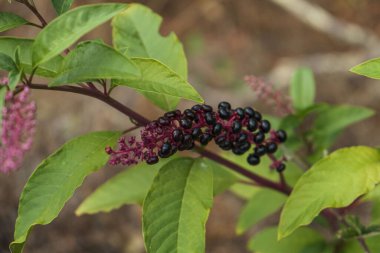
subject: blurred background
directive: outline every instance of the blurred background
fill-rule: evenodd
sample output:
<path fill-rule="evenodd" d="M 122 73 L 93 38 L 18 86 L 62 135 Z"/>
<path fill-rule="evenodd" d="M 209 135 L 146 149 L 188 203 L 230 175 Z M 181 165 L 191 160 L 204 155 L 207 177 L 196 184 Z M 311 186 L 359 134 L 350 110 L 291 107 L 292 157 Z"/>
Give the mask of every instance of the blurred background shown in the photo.
<path fill-rule="evenodd" d="M 137 2 L 145 4 L 163 16 L 162 33 L 175 32 L 183 43 L 188 57 L 190 81 L 210 105 L 215 105 L 222 100 L 230 100 L 234 107 L 251 105 L 269 114 L 275 111 L 264 104 L 244 82 L 244 76 L 251 74 L 262 77 L 286 93 L 292 72 L 298 67 L 305 66 L 312 68 L 316 76 L 318 102 L 341 103 L 366 106 L 380 112 L 380 82 L 357 76 L 348 72 L 349 68 L 367 59 L 380 56 L 380 1 L 374 0 L 214 0 L 146 0 Z M 25 183 L 35 167 L 41 160 L 72 137 L 91 131 L 102 130 L 125 129 L 132 125 L 128 119 L 116 111 L 93 99 L 70 94 L 33 91 L 38 107 L 38 126 L 34 145 L 20 171 L 7 175 L 0 174 L 0 252 L 8 252 L 8 245 L 12 240 L 19 196 Z M 58 218 L 47 226 L 35 228 L 27 242 L 25 252 L 46 252 L 137 253 L 144 252 L 140 226 L 141 209 L 134 206 L 126 206 L 110 213 L 78 217 L 74 216 L 74 210 L 96 187 L 121 170 L 121 168 L 106 168 L 90 176 L 67 204 Z M 216 197 L 207 227 L 207 253 L 247 252 L 246 243 L 249 237 L 235 235 L 235 225 L 239 211 L 244 202 L 228 192 Z M 377 133 L 380 119 L 379 115 L 348 128 L 339 139 L 335 147 L 355 145 L 379 145 L 380 137 Z M 162 112 L 132 90 L 119 87 L 116 98 L 153 120 Z M 37 21 L 35 17 L 19 3 L 0 0 L 0 10 L 14 12 L 30 20 Z M 111 44 L 111 29 L 108 22 L 87 35 L 84 39 L 100 38 Z M 55 13 L 48 0 L 35 0 L 37 7 L 47 20 L 54 19 Z M 32 37 L 38 32 L 37 28 L 26 26 L 0 35 L 10 35 Z M 74 6 L 102 1 L 90 1 L 76 0 Z M 191 104 L 183 102 L 179 107 L 184 108 Z"/>

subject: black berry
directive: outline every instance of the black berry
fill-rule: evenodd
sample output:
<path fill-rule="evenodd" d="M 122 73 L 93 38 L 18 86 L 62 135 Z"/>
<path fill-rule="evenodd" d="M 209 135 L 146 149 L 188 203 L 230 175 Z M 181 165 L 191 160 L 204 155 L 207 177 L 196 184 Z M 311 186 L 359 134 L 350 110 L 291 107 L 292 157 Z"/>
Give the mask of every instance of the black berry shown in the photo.
<path fill-rule="evenodd" d="M 261 156 L 265 155 L 267 150 L 265 146 L 263 145 L 259 145 L 254 148 L 254 153 L 259 156 Z"/>
<path fill-rule="evenodd" d="M 254 154 L 249 154 L 247 158 L 247 162 L 251 165 L 258 165 L 260 162 L 260 157 Z"/>
<path fill-rule="evenodd" d="M 240 133 L 238 139 L 237 137 L 237 142 L 241 142 L 239 143 L 247 141 L 248 137 L 247 134 L 243 133 Z"/>
<path fill-rule="evenodd" d="M 245 114 L 249 117 L 252 118 L 250 117 L 254 117 L 255 111 L 250 107 L 246 107 L 244 110 Z"/>
<path fill-rule="evenodd" d="M 203 111 L 206 112 L 212 112 L 213 110 L 213 108 L 209 105 L 203 104 L 202 107 Z"/>
<path fill-rule="evenodd" d="M 205 133 L 200 136 L 200 140 L 199 140 L 202 145 L 207 145 L 208 143 L 212 138 L 212 136 L 206 133 Z"/>
<path fill-rule="evenodd" d="M 208 125 L 214 125 L 216 122 L 216 120 L 212 112 L 209 112 L 205 113 L 205 120 Z"/>
<path fill-rule="evenodd" d="M 182 142 L 184 145 L 189 145 L 194 142 L 193 141 L 192 135 L 188 134 L 185 134 Z"/>
<path fill-rule="evenodd" d="M 276 152 L 277 150 L 277 144 L 272 142 L 267 144 L 266 149 L 267 153 L 271 154 Z"/>
<path fill-rule="evenodd" d="M 264 133 L 260 131 L 260 132 L 257 133 L 254 137 L 254 141 L 256 144 L 260 144 L 264 141 L 265 137 Z"/>
<path fill-rule="evenodd" d="M 172 133 L 172 137 L 175 142 L 179 142 L 183 140 L 183 134 L 181 130 L 179 129 L 175 129 Z"/>
<path fill-rule="evenodd" d="M 188 119 L 193 120 L 195 117 L 195 113 L 190 109 L 186 109 L 184 112 L 184 114 Z"/>
<path fill-rule="evenodd" d="M 261 113 L 260 113 L 256 111 L 254 113 L 254 118 L 258 121 L 259 121 L 263 118 L 262 117 Z"/>
<path fill-rule="evenodd" d="M 159 160 L 160 159 L 156 156 L 151 156 L 146 160 L 147 164 L 151 165 L 154 164 L 156 164 Z"/>
<path fill-rule="evenodd" d="M 161 117 L 158 119 L 158 123 L 162 126 L 166 126 L 170 124 L 170 122 L 168 118 L 166 117 Z"/>
<path fill-rule="evenodd" d="M 284 142 L 286 141 L 287 137 L 287 135 L 285 131 L 283 130 L 278 130 L 276 133 L 278 140 L 283 143 Z"/>
<path fill-rule="evenodd" d="M 186 118 L 182 118 L 180 121 L 180 125 L 185 129 L 190 129 L 192 125 L 192 124 L 191 120 L 190 120 Z"/>
<path fill-rule="evenodd" d="M 271 125 L 269 121 L 267 120 L 262 120 L 261 123 L 261 127 L 260 125 L 261 130 L 265 133 L 268 133 L 270 131 L 271 127 Z"/>
<path fill-rule="evenodd" d="M 277 173 L 278 172 L 282 172 L 286 169 L 286 165 L 283 163 L 279 164 L 276 168 Z"/>
<path fill-rule="evenodd" d="M 197 127 L 193 129 L 191 134 L 193 139 L 196 140 L 194 139 L 198 139 L 198 137 L 202 134 L 202 130 L 198 127 Z"/>
<path fill-rule="evenodd" d="M 221 108 L 218 110 L 220 118 L 227 120 L 231 117 L 231 111 L 227 109 L 223 108 Z"/>
<path fill-rule="evenodd" d="M 239 117 L 241 119 L 243 119 L 245 115 L 244 110 L 243 109 L 239 107 L 238 109 L 237 107 L 235 111 L 236 113 Z"/>
<path fill-rule="evenodd" d="M 253 118 L 251 118 L 248 120 L 247 129 L 252 132 L 256 130 L 257 130 L 258 126 L 258 125 L 257 121 Z"/>
<path fill-rule="evenodd" d="M 159 156 L 161 157 L 165 157 L 164 158 L 169 156 L 171 153 L 171 144 L 169 143 L 164 143 L 161 148 L 159 152 Z"/>
<path fill-rule="evenodd" d="M 242 125 L 240 121 L 235 120 L 232 124 L 231 129 L 232 127 L 232 132 L 235 133 L 239 133 L 237 132 L 241 131 L 242 127 Z"/>
<path fill-rule="evenodd" d="M 226 102 L 227 101 L 223 101 L 219 103 L 218 107 L 219 109 L 224 108 L 222 109 L 230 110 L 231 108 L 231 107 L 230 103 Z"/>
<path fill-rule="evenodd" d="M 202 106 L 198 104 L 196 105 L 194 105 L 191 109 L 195 111 L 200 111 L 202 108 Z"/>
<path fill-rule="evenodd" d="M 212 130 L 212 134 L 215 136 L 219 135 L 222 131 L 223 129 L 223 128 L 222 124 L 218 123 L 216 124 L 215 124 Z"/>

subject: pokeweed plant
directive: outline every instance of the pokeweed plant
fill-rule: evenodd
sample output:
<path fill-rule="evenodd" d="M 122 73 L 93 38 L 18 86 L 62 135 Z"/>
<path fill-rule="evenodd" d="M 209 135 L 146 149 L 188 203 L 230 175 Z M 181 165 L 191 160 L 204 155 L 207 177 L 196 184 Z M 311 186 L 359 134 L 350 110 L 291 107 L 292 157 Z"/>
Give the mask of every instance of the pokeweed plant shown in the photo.
<path fill-rule="evenodd" d="M 86 5 L 71 9 L 72 0 L 52 1 L 58 16 L 48 23 L 31 0 L 14 0 L 22 4 L 36 15 L 40 23 L 33 23 L 12 13 L 0 12 L 0 32 L 24 25 L 31 25 L 41 30 L 34 39 L 0 36 L 0 68 L 8 73 L 8 77 L 0 80 L 1 137 L 0 148 L 0 172 L 8 173 L 18 168 L 24 155 L 30 148 L 33 138 L 36 108 L 28 96 L 34 89 L 77 93 L 100 100 L 127 116 L 141 130 L 139 136 L 124 137 L 132 130 L 93 132 L 70 140 L 38 165 L 26 184 L 20 199 L 13 241 L 9 249 L 14 253 L 22 252 L 26 241 L 34 226 L 48 224 L 58 216 L 63 207 L 88 175 L 100 169 L 107 163 L 124 165 L 126 169 L 103 184 L 84 200 L 76 211 L 77 215 L 107 212 L 128 204 L 142 205 L 142 228 L 147 252 L 205 252 L 205 225 L 215 196 L 228 189 L 246 201 L 236 226 L 236 234 L 243 234 L 260 222 L 261 230 L 253 235 L 247 246 L 251 251 L 264 253 L 365 252 L 379 252 L 380 212 L 380 189 L 376 186 L 380 181 L 380 152 L 377 148 L 362 146 L 347 147 L 328 153 L 336 139 L 345 128 L 375 114 L 371 109 L 356 106 L 315 103 L 315 82 L 311 70 L 303 68 L 297 70 L 290 81 L 290 98 L 255 76 L 247 76 L 246 81 L 260 98 L 274 108 L 281 117 L 263 115 L 251 106 L 233 108 L 229 102 L 221 101 L 216 108 L 205 104 L 201 96 L 187 81 L 187 62 L 182 45 L 173 33 L 163 38 L 159 32 L 161 18 L 143 5 L 112 3 Z M 111 94 L 116 86 L 130 87 L 143 95 L 167 113 L 150 120 L 113 98 Z M 79 41 L 84 34 L 111 19 L 113 45 L 108 45 L 100 40 Z M 376 78 L 380 77 L 377 59 L 352 68 L 354 72 Z M 356 206 L 371 202 L 371 216 L 364 222 L 363 215 L 353 212 Z M 175 109 L 182 98 L 199 103 L 183 111 Z M 278 225 L 267 226 L 266 218 L 273 216 L 281 210 Z M 179 152 L 190 149 L 194 154 L 187 157 Z M 45 84 L 36 83 L 35 77 L 45 80 Z M 219 148 L 209 148 L 213 141 Z"/>

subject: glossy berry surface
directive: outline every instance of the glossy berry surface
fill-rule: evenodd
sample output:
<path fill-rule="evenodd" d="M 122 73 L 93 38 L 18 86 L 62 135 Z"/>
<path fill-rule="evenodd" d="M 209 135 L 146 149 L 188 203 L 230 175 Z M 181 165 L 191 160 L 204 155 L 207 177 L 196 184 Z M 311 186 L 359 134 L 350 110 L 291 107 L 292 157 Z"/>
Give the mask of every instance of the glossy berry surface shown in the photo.
<path fill-rule="evenodd" d="M 277 159 L 273 154 L 278 150 L 278 145 L 285 141 L 287 137 L 285 131 L 281 130 L 276 131 L 271 129 L 271 125 L 269 121 L 262 118 L 261 113 L 250 107 L 232 109 L 230 103 L 223 101 L 218 104 L 218 108 L 215 112 L 211 105 L 194 105 L 191 109 L 187 109 L 182 112 L 178 110 L 171 111 L 166 113 L 162 116 L 146 125 L 141 131 L 141 140 L 138 141 L 134 135 L 127 140 L 124 137 L 119 140 L 119 147 L 115 150 L 109 147 L 106 148 L 106 152 L 111 156 L 110 163 L 127 165 L 136 164 L 140 161 L 145 161 L 149 164 L 157 163 L 159 159 L 168 157 L 179 151 L 190 150 L 197 145 L 207 146 L 213 140 L 218 147 L 223 150 L 232 152 L 236 155 L 242 155 L 251 152 L 247 157 L 247 163 L 251 165 L 258 165 L 265 155 L 272 161 L 271 168 L 281 172 L 285 169 L 285 158 Z"/>

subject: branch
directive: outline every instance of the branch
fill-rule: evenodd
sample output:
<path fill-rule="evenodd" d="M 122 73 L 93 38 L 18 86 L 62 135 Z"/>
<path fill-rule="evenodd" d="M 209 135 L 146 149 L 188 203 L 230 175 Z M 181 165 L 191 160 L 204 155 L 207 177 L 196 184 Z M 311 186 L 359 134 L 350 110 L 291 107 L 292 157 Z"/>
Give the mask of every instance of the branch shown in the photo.
<path fill-rule="evenodd" d="M 134 119 L 140 126 L 145 125 L 150 122 L 149 120 L 125 106 L 116 100 L 110 97 L 106 96 L 102 93 L 91 89 L 87 89 L 79 87 L 71 86 L 66 85 L 57 87 L 48 87 L 47 85 L 39 84 L 30 84 L 29 87 L 33 89 L 48 90 L 50 90 L 68 92 L 80 94 L 96 98 L 111 106 L 117 110 L 130 117 Z"/>
<path fill-rule="evenodd" d="M 148 124 L 150 121 L 141 115 L 137 113 L 130 109 L 111 97 L 104 94 L 100 91 L 86 88 L 66 85 L 57 87 L 48 87 L 47 85 L 39 84 L 34 84 L 30 83 L 29 86 L 32 89 L 48 90 L 68 92 L 80 94 L 88 96 L 93 97 L 104 102 L 132 119 L 136 122 L 138 126 L 142 126 Z M 290 187 L 271 181 L 244 168 L 216 154 L 198 147 L 196 149 L 198 153 L 218 163 L 223 165 L 240 174 L 256 182 L 258 185 L 276 190 L 285 194 L 289 195 L 291 191 Z"/>

